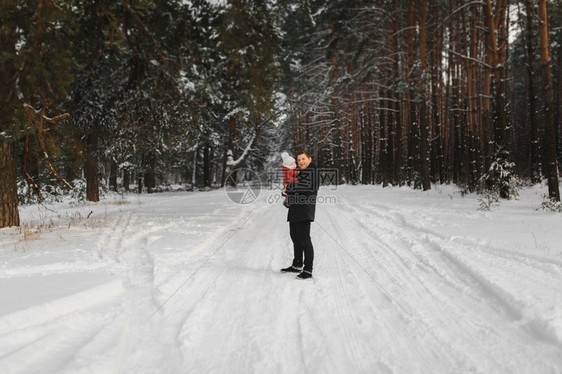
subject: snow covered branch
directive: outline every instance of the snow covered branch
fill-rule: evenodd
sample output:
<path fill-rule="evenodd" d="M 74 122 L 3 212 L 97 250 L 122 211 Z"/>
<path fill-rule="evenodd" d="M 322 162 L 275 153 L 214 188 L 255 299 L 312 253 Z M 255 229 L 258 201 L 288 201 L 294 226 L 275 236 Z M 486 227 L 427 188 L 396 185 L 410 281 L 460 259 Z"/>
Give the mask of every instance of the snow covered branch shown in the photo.
<path fill-rule="evenodd" d="M 235 160 L 233 158 L 233 152 L 230 148 L 227 152 L 227 160 L 226 165 L 232 170 L 238 169 L 241 165 L 247 158 L 249 154 L 256 142 L 258 137 L 259 129 L 254 134 L 246 147 L 243 152 L 242 155 Z"/>

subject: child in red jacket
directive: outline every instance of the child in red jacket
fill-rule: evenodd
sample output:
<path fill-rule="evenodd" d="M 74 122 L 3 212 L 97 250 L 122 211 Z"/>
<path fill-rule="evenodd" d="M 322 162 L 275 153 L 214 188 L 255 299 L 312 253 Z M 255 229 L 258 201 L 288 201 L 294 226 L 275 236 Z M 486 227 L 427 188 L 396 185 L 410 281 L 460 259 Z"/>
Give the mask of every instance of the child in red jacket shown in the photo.
<path fill-rule="evenodd" d="M 283 186 L 282 195 L 285 196 L 284 203 L 283 201 L 284 206 L 288 208 L 288 199 L 285 190 L 287 185 L 293 183 L 297 183 L 297 176 L 298 172 L 296 169 L 296 162 L 294 158 L 290 156 L 287 152 L 282 152 L 281 155 L 283 163 L 282 165 L 283 181 Z"/>

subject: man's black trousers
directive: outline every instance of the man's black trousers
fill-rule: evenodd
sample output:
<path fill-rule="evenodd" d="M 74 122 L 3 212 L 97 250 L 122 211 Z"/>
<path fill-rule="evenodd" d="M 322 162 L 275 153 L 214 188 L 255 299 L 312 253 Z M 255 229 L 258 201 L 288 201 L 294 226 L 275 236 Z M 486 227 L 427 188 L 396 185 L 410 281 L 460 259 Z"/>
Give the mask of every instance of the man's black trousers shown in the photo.
<path fill-rule="evenodd" d="M 311 221 L 300 221 L 298 222 L 290 222 L 290 234 L 294 248 L 294 253 L 293 266 L 298 267 L 303 266 L 303 253 L 304 255 L 304 270 L 307 271 L 312 272 L 313 268 L 314 252 L 310 236 Z"/>

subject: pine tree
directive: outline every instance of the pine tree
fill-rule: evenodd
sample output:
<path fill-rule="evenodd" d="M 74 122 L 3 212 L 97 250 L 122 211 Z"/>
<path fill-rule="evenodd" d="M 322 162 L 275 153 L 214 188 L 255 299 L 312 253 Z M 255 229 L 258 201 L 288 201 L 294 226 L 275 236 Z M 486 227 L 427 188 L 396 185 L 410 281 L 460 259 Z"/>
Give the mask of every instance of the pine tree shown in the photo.
<path fill-rule="evenodd" d="M 227 153 L 227 166 L 231 172 L 241 167 L 249 156 L 259 140 L 264 127 L 270 123 L 274 116 L 274 89 L 279 76 L 277 65 L 277 55 L 279 47 L 279 39 L 273 17 L 266 1 L 235 0 L 225 8 L 221 16 L 218 49 L 223 58 L 221 65 L 221 75 L 222 89 L 220 93 L 222 105 L 226 113 L 225 117 L 230 126 Z"/>
<path fill-rule="evenodd" d="M 1 40 L 0 69 L 2 88 L 0 95 L 2 106 L 0 114 L 0 143 L 2 179 L 0 186 L 1 218 L 0 227 L 19 225 L 18 205 L 16 192 L 16 166 L 14 149 L 18 140 L 29 134 L 36 136 L 44 154 L 44 159 L 53 173 L 60 178 L 55 169 L 44 144 L 50 126 L 55 126 L 60 114 L 56 106 L 64 100 L 72 80 L 72 69 L 74 62 L 71 52 L 71 42 L 74 29 L 74 15 L 69 1 L 57 1 L 41 0 L 21 3 L 16 1 L 3 1 L 0 7 L 0 36 Z"/>
<path fill-rule="evenodd" d="M 559 176 L 557 158 L 557 144 L 555 116 L 554 83 L 552 71 L 551 58 L 548 30 L 548 12 L 546 0 L 538 0 L 539 9 L 538 13 L 539 19 L 540 50 L 542 70 L 545 82 L 544 93 L 546 128 L 545 134 L 546 140 L 546 174 L 548 182 L 548 190 L 549 198 L 556 202 L 560 201 L 559 181 L 557 176 Z"/>

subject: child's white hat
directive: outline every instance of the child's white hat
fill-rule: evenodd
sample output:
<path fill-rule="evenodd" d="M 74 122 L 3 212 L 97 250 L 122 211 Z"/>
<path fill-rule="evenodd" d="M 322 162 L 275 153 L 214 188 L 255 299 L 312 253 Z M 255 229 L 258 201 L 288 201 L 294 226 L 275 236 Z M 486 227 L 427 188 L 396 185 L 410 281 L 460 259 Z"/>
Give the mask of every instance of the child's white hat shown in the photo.
<path fill-rule="evenodd" d="M 283 165 L 285 166 L 289 166 L 294 163 L 295 163 L 295 159 L 292 157 L 286 152 L 282 152 L 281 155 L 283 161 Z"/>

